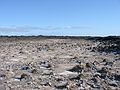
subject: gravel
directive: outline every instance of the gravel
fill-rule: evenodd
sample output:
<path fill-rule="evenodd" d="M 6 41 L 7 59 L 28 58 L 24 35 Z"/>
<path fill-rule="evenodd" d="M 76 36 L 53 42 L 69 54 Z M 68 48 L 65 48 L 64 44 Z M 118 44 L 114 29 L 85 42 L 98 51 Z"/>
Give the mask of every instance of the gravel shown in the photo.
<path fill-rule="evenodd" d="M 1 37 L 0 40 L 0 90 L 120 90 L 120 52 L 120 37 L 91 37 L 93 38 L 87 37 L 78 37 L 76 38 L 70 37 L 20 37 Z"/>

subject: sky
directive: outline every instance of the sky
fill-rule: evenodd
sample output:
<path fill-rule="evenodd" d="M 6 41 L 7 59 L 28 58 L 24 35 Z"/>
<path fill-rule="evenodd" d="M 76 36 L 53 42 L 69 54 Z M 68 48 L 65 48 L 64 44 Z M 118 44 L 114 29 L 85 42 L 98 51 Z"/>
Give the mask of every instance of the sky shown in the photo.
<path fill-rule="evenodd" d="M 106 36 L 115 35 L 120 36 L 120 0 L 0 0 L 0 35 L 58 35 L 67 36 L 71 35 L 80 36 Z"/>

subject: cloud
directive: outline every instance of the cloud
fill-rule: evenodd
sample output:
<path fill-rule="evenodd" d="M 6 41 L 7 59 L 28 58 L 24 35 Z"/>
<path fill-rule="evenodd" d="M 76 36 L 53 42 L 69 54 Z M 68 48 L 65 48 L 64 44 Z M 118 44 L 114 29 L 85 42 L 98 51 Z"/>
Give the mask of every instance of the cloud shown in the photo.
<path fill-rule="evenodd" d="M 24 27 L 24 29 L 29 30 L 57 30 L 61 28 L 59 27 L 48 26 L 44 27 L 31 27 L 27 26 L 29 27 Z"/>
<path fill-rule="evenodd" d="M 91 27 L 85 26 L 75 26 L 69 25 L 71 26 L 65 26 L 64 29 L 91 29 Z"/>
<path fill-rule="evenodd" d="M 81 29 L 79 30 L 84 29 L 91 29 L 91 27 L 83 26 L 76 26 L 68 25 L 70 26 L 57 27 L 52 26 L 42 27 L 26 27 L 26 29 L 32 30 L 30 29 L 35 30 L 66 30 L 77 29 Z"/>
<path fill-rule="evenodd" d="M 19 27 L 14 27 L 16 26 L 12 27 L 13 26 L 10 27 L 0 26 L 0 32 L 6 33 L 15 32 L 28 32 L 32 30 L 33 31 L 42 31 L 40 30 L 45 31 L 51 31 L 56 30 L 54 31 L 60 30 L 58 31 L 63 30 L 75 30 L 73 29 L 77 30 L 75 29 L 80 30 L 87 29 L 91 29 L 91 27 L 85 26 L 77 26 L 67 25 L 69 26 L 57 27 L 53 26 L 39 27 L 23 26 Z"/>
<path fill-rule="evenodd" d="M 9 32 L 27 32 L 27 30 L 23 27 L 2 27 L 4 26 L 0 27 L 0 32 L 6 33 Z"/>

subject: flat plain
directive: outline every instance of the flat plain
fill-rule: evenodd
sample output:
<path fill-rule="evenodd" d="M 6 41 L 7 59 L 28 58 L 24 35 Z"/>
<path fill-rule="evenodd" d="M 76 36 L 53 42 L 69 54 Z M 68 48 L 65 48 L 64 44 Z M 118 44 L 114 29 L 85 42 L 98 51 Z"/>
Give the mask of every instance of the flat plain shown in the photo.
<path fill-rule="evenodd" d="M 120 90 L 120 37 L 118 36 L 100 37 L 78 37 L 46 36 L 8 36 L 1 36 L 0 39 L 0 90 Z"/>

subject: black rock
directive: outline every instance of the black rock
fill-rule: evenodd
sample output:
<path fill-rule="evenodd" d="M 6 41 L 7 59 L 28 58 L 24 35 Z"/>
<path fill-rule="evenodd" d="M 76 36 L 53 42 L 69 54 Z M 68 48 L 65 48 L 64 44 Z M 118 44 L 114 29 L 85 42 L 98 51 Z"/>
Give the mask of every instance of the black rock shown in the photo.
<path fill-rule="evenodd" d="M 31 80 L 33 78 L 31 76 L 23 73 L 20 78 L 20 81 L 24 80 L 27 81 Z"/>
<path fill-rule="evenodd" d="M 109 81 L 109 85 L 115 87 L 117 87 L 118 86 L 116 82 L 114 81 L 110 82 Z"/>
<path fill-rule="evenodd" d="M 84 68 L 79 65 L 77 65 L 72 68 L 67 71 L 76 72 L 77 72 L 81 73 L 83 69 Z"/>
<path fill-rule="evenodd" d="M 0 74 L 0 80 L 4 80 L 6 76 L 5 74 Z"/>
<path fill-rule="evenodd" d="M 96 88 L 100 90 L 100 85 L 94 84 L 90 86 L 93 88 Z"/>
<path fill-rule="evenodd" d="M 76 63 L 81 64 L 81 61 L 79 60 L 77 60 Z"/>
<path fill-rule="evenodd" d="M 24 66 L 20 69 L 22 70 L 26 70 L 31 69 L 27 66 Z"/>
<path fill-rule="evenodd" d="M 120 75 L 116 74 L 114 76 L 115 80 L 120 81 Z"/>
<path fill-rule="evenodd" d="M 107 60 L 105 59 L 103 59 L 103 62 L 107 62 Z"/>
<path fill-rule="evenodd" d="M 33 69 L 32 68 L 31 73 L 36 74 L 38 74 L 38 70 L 37 69 Z"/>
<path fill-rule="evenodd" d="M 45 80 L 47 81 L 42 81 L 40 84 L 44 86 L 50 86 L 49 81 Z"/>
<path fill-rule="evenodd" d="M 55 84 L 55 87 L 59 89 L 62 89 L 67 87 L 68 83 L 69 82 L 64 81 L 62 82 L 57 83 L 59 84 Z"/>
<path fill-rule="evenodd" d="M 97 79 L 95 78 L 90 79 L 95 83 L 97 83 Z"/>
<path fill-rule="evenodd" d="M 113 67 L 111 66 L 115 63 L 111 61 L 106 61 L 105 65 L 107 65 Z"/>
<path fill-rule="evenodd" d="M 92 63 L 86 63 L 86 67 L 88 68 L 92 68 Z"/>
<path fill-rule="evenodd" d="M 81 86 L 82 83 L 83 85 L 83 80 L 79 80 L 77 84 L 75 85 L 80 86 Z"/>
<path fill-rule="evenodd" d="M 109 77 L 105 74 L 101 74 L 100 78 L 103 79 L 107 79 Z"/>
<path fill-rule="evenodd" d="M 51 63 L 50 65 L 49 62 L 45 61 L 41 61 L 43 62 L 40 62 L 40 64 L 42 67 L 49 68 L 51 67 Z"/>
<path fill-rule="evenodd" d="M 69 79 L 72 80 L 80 80 L 80 75 L 73 75 L 69 76 Z"/>
<path fill-rule="evenodd" d="M 108 70 L 108 68 L 106 67 L 102 67 L 102 69 L 97 71 L 98 72 L 102 74 L 107 74 Z"/>

